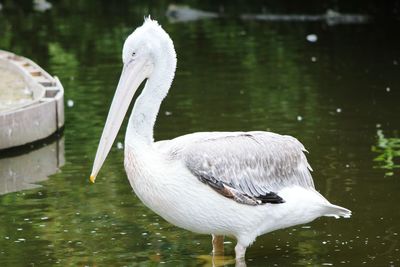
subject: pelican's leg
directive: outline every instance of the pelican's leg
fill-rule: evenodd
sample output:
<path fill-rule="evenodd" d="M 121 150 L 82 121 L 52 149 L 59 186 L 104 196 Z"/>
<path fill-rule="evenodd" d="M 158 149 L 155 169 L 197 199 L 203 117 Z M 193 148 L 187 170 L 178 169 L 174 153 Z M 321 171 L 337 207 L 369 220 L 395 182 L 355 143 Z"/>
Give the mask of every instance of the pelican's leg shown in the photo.
<path fill-rule="evenodd" d="M 222 235 L 216 235 L 212 234 L 213 255 L 223 255 L 224 253 L 224 236 Z"/>
<path fill-rule="evenodd" d="M 244 260 L 245 256 L 246 248 L 248 247 L 244 246 L 238 242 L 236 246 L 235 247 L 236 260 Z"/>

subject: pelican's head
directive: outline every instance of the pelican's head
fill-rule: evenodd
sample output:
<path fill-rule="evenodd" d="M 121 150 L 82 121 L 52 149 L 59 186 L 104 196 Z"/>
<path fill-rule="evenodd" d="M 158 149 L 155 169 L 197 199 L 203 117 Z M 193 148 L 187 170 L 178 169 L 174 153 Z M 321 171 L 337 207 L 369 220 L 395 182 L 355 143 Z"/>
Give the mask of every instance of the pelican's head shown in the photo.
<path fill-rule="evenodd" d="M 133 33 L 129 35 L 124 44 L 122 52 L 122 59 L 124 66 L 128 64 L 132 61 L 142 60 L 146 60 L 149 68 L 145 69 L 151 72 L 154 65 L 157 65 L 158 61 L 165 59 L 161 54 L 167 51 L 173 53 L 176 58 L 175 53 L 173 46 L 173 43 L 169 36 L 162 28 L 157 21 L 146 18 L 143 25 L 137 28 Z"/>
<path fill-rule="evenodd" d="M 143 25 L 135 30 L 132 34 L 129 35 L 124 44 L 122 54 L 123 67 L 119 82 L 111 105 L 107 119 L 100 141 L 97 151 L 90 179 L 93 183 L 105 159 L 109 152 L 118 132 L 131 101 L 136 91 L 142 82 L 149 77 L 158 69 L 163 69 L 164 63 L 170 58 L 174 59 L 168 64 L 173 64 L 173 71 L 175 71 L 176 63 L 176 56 L 172 41 L 168 35 L 156 21 L 146 17 Z M 170 82 L 172 82 L 173 74 Z"/>

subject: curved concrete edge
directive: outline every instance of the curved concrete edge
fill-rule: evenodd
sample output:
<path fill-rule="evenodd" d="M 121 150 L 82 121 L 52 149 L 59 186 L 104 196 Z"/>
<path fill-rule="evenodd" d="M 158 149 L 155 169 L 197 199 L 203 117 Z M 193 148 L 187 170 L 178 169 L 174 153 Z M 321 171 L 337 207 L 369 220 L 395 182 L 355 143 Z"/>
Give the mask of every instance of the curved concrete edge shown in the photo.
<path fill-rule="evenodd" d="M 57 77 L 53 77 L 31 60 L 0 49 L 0 61 L 10 69 L 19 73 L 30 87 L 33 92 L 34 100 L 28 104 L 10 109 L 0 113 L 0 150 L 22 145 L 46 138 L 64 126 L 64 89 Z"/>

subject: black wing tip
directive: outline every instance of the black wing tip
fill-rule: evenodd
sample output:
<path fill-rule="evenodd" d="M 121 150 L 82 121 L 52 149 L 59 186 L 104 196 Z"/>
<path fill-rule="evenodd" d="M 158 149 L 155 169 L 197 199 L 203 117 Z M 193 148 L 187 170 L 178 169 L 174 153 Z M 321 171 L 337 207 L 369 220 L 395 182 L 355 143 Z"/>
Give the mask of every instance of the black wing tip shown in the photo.
<path fill-rule="evenodd" d="M 256 199 L 261 201 L 264 204 L 268 203 L 273 204 L 280 204 L 285 203 L 284 199 L 282 198 L 274 192 L 269 192 L 264 195 L 256 197 Z"/>
<path fill-rule="evenodd" d="M 242 204 L 253 205 L 260 205 L 269 203 L 272 204 L 281 204 L 286 202 L 278 195 L 274 192 L 265 193 L 264 195 L 254 196 L 249 195 L 233 187 L 229 184 L 227 184 L 211 176 L 203 175 L 196 175 L 201 182 L 206 184 L 219 193 L 225 197 L 233 199 L 237 202 Z"/>

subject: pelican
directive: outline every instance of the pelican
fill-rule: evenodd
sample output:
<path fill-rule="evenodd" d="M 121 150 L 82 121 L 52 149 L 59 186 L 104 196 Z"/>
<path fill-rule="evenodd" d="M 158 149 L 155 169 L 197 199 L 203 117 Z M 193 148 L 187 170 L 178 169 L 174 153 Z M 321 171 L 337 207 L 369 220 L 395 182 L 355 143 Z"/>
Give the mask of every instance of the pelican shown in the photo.
<path fill-rule="evenodd" d="M 142 82 L 146 80 L 143 90 L 135 102 L 126 131 L 124 157 L 124 164 L 128 179 L 135 193 L 144 204 L 167 221 L 179 227 L 193 232 L 212 235 L 213 255 L 223 252 L 223 236 L 236 237 L 235 255 L 237 260 L 244 259 L 246 248 L 254 242 L 257 236 L 279 229 L 310 222 L 321 216 L 351 217 L 351 210 L 332 204 L 316 191 L 310 172 L 311 168 L 306 159 L 304 146 L 294 137 L 261 131 L 245 132 L 200 132 L 184 135 L 171 140 L 153 142 L 153 129 L 161 103 L 168 93 L 175 74 L 177 60 L 173 43 L 170 37 L 155 20 L 146 17 L 144 23 L 128 36 L 124 44 L 122 54 L 123 68 L 98 147 L 90 179 L 93 183 L 112 146 L 134 94 Z"/>

